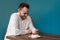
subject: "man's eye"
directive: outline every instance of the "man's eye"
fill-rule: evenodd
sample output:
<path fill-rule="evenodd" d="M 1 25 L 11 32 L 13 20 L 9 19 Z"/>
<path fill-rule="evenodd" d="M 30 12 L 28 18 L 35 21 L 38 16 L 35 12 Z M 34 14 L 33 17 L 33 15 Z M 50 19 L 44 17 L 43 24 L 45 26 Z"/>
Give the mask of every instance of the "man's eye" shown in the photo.
<path fill-rule="evenodd" d="M 25 12 L 24 14 L 26 14 Z"/>
<path fill-rule="evenodd" d="M 23 14 L 27 14 L 29 13 L 25 13 Z"/>

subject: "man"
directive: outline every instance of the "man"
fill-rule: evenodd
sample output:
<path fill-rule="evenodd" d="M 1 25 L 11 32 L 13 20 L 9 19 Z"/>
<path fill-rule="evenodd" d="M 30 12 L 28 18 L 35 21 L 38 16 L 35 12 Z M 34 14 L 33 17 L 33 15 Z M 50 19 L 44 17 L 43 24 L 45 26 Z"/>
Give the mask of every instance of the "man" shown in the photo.
<path fill-rule="evenodd" d="M 7 30 L 5 37 L 5 38 L 4 40 L 10 40 L 6 38 L 6 36 L 7 36 L 16 35 L 14 36 L 19 35 L 24 35 L 30 33 L 37 34 L 38 32 L 38 30 L 33 26 L 30 16 L 28 15 L 29 9 L 29 5 L 26 3 L 21 3 L 18 8 L 18 12 L 17 13 L 13 13 L 10 18 L 10 19 Z"/>

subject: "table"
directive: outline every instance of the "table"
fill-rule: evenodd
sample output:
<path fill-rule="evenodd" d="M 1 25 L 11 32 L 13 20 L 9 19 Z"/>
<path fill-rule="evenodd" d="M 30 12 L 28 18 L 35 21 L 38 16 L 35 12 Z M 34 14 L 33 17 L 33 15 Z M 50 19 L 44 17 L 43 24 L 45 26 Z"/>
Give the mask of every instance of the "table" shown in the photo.
<path fill-rule="evenodd" d="M 13 40 L 60 40 L 60 35 L 58 38 L 58 36 L 46 35 L 41 35 L 41 37 L 36 39 L 31 39 L 33 38 L 27 37 L 30 35 L 20 35 L 16 36 L 7 36 L 8 39 Z"/>

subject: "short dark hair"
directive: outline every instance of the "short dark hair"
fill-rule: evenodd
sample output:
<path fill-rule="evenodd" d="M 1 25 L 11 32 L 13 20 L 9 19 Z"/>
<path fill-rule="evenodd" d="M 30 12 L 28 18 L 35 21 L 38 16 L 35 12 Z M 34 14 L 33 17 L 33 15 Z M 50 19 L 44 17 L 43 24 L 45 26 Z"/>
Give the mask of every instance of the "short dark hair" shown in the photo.
<path fill-rule="evenodd" d="M 25 3 L 21 3 L 18 8 L 20 8 L 20 9 L 24 7 L 25 7 L 29 9 L 29 4 Z"/>

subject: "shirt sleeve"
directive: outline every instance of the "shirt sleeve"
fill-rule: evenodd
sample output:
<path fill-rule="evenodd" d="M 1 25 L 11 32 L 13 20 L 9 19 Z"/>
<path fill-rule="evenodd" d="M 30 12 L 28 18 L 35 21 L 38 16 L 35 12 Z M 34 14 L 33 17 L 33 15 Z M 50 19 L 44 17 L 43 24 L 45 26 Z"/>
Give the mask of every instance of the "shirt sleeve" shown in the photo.
<path fill-rule="evenodd" d="M 18 25 L 18 20 L 16 15 L 14 14 L 12 14 L 9 21 L 8 28 L 7 29 L 6 36 L 13 35 L 17 35 L 16 32 L 16 31 L 19 32 Z"/>
<path fill-rule="evenodd" d="M 30 17 L 29 15 L 29 28 L 32 32 L 33 34 L 35 30 L 37 30 L 33 25 L 32 21 Z"/>

